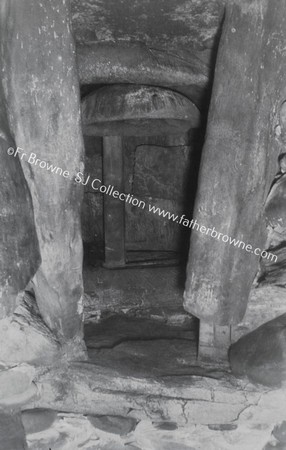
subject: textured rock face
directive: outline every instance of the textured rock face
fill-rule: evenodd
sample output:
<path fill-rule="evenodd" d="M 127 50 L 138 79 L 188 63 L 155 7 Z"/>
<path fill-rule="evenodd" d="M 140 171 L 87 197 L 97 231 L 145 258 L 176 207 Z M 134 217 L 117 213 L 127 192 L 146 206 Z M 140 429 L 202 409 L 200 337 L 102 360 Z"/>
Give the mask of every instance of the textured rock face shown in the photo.
<path fill-rule="evenodd" d="M 23 426 L 21 422 L 21 417 L 20 413 L 16 413 L 12 412 L 9 414 L 6 410 L 5 412 L 0 410 L 0 433 L 1 439 L 0 448 L 4 450 L 27 450 L 28 448 L 26 444 L 25 434 Z"/>
<path fill-rule="evenodd" d="M 258 268 L 258 258 L 253 251 L 257 247 L 263 250 L 266 240 L 265 226 L 261 217 L 265 201 L 277 167 L 278 146 L 274 138 L 274 128 L 277 122 L 277 110 L 280 102 L 285 96 L 284 76 L 286 63 L 284 54 L 280 53 L 279 42 L 285 41 L 285 11 L 280 1 L 275 6 L 255 0 L 249 5 L 243 2 L 228 8 L 219 50 L 206 140 L 202 156 L 199 184 L 195 210 L 195 220 L 206 228 L 214 228 L 223 235 L 240 240 L 252 246 L 252 252 L 243 250 L 197 231 L 193 232 L 190 245 L 188 276 L 185 295 L 185 306 L 188 311 L 204 320 L 222 325 L 240 322 L 244 315 L 252 283 Z M 261 76 L 258 83 L 257 70 Z"/>
<path fill-rule="evenodd" d="M 165 50 L 150 48 L 145 44 L 141 42 L 109 42 L 111 41 L 94 43 L 89 43 L 77 46 L 77 59 L 80 81 L 83 85 L 98 84 L 128 83 L 133 84 L 141 84 L 168 87 L 182 93 L 201 106 L 203 102 L 206 91 L 209 85 L 211 58 L 211 54 L 208 50 L 207 55 L 201 54 L 204 52 L 191 52 L 178 49 L 172 54 Z"/>
<path fill-rule="evenodd" d="M 18 409 L 27 402 L 31 401 L 37 397 L 37 390 L 33 380 L 35 373 L 34 369 L 30 366 L 24 364 L 11 369 L 7 369 L 0 368 L 0 408 L 9 410 L 9 408 L 14 409 Z"/>
<path fill-rule="evenodd" d="M 33 210 L 31 198 L 25 178 L 18 158 L 15 154 L 16 148 L 15 143 L 11 135 L 7 121 L 7 112 L 5 106 L 5 99 L 1 81 L 0 84 L 0 142 L 1 160 L 0 183 L 0 228 L 1 232 L 0 243 L 0 319 L 13 312 L 15 305 L 15 300 L 18 292 L 25 288 L 39 266 L 40 258 L 33 214 Z M 0 56 L 0 69 L 5 63 L 5 56 L 1 51 Z M 0 34 L 0 41 L 3 46 L 4 36 Z M 3 11 L 0 10 L 0 20 L 3 20 Z"/>
<path fill-rule="evenodd" d="M 22 420 L 23 424 L 26 434 L 30 434 L 40 432 L 50 428 L 56 419 L 57 415 L 55 411 L 42 409 L 36 409 L 26 410 L 22 412 Z"/>
<path fill-rule="evenodd" d="M 273 424 L 257 424 L 251 421 L 246 424 L 236 425 L 207 426 L 186 424 L 176 428 L 172 427 L 168 428 L 169 422 L 151 422 L 151 420 L 142 420 L 134 431 L 125 436 L 118 436 L 107 430 L 102 432 L 100 428 L 93 428 L 85 416 L 79 415 L 60 414 L 58 419 L 49 430 L 35 434 L 30 434 L 27 438 L 30 450 L 46 450 L 50 448 L 54 450 L 73 450 L 79 448 L 83 450 L 195 450 L 203 449 L 210 450 L 283 450 L 283 443 L 271 435 Z"/>
<path fill-rule="evenodd" d="M 195 142 L 196 130 L 190 130 L 189 137 L 185 135 L 138 137 L 124 137 L 124 173 L 125 183 L 124 192 L 129 193 L 148 204 L 155 205 L 172 213 L 180 215 L 189 212 L 193 202 L 196 183 L 196 176 L 198 164 L 199 150 L 197 143 Z M 150 212 L 131 205 L 125 204 L 126 232 L 126 250 L 158 250 L 179 251 L 190 230 L 172 221 Z M 82 215 L 83 242 L 92 244 L 98 255 L 103 243 L 103 215 L 102 206 L 104 194 L 99 193 L 92 189 L 91 180 L 98 178 L 102 181 L 102 146 L 97 139 L 86 138 L 86 177 L 90 174 L 90 179 L 84 188 L 85 192 Z"/>
<path fill-rule="evenodd" d="M 286 176 L 284 173 L 279 180 L 275 183 L 268 197 L 264 212 L 267 222 L 271 227 L 275 228 L 280 227 L 281 230 L 286 228 L 286 213 L 285 209 L 286 189 Z"/>
<path fill-rule="evenodd" d="M 29 434 L 27 438 L 30 448 L 35 450 L 51 448 L 61 450 L 67 450 L 81 448 L 85 450 L 96 449 L 128 449 L 133 446 L 142 450 L 158 449 L 168 449 L 247 450 L 257 450 L 279 448 L 279 443 L 283 444 L 283 421 L 285 417 L 285 389 L 272 390 L 260 387 L 255 388 L 251 383 L 224 377 L 219 373 L 211 372 L 209 377 L 183 376 L 179 377 L 147 378 L 130 377 L 112 369 L 104 369 L 97 366 L 72 364 L 66 367 L 51 370 L 37 377 L 36 384 L 39 390 L 39 398 L 28 407 L 33 408 L 37 406 L 62 411 L 49 429 L 40 433 Z M 73 414 L 66 413 L 73 408 Z"/>
<path fill-rule="evenodd" d="M 18 305 L 13 316 L 0 321 L 0 330 L 1 342 L 5 344 L 0 346 L 0 360 L 11 366 L 20 363 L 26 363 L 36 365 L 47 365 L 51 364 L 58 359 L 61 348 L 59 343 L 53 334 L 44 323 L 41 317 L 34 298 L 26 292 L 18 296 L 17 301 Z"/>
<path fill-rule="evenodd" d="M 200 124 L 200 113 L 196 106 L 184 96 L 171 90 L 142 85 L 126 85 L 119 84 L 98 89 L 93 93 L 85 97 L 82 103 L 82 116 L 83 132 L 87 135 L 112 136 L 147 136 L 173 134 L 183 134 L 191 128 L 197 128 Z"/>
<path fill-rule="evenodd" d="M 65 339 L 81 335 L 82 293 L 82 246 L 80 232 L 80 215 L 81 189 L 73 180 L 75 173 L 83 167 L 82 159 L 83 147 L 80 122 L 79 91 L 75 65 L 75 52 L 69 24 L 69 14 L 67 2 L 54 0 L 46 4 L 33 0 L 26 0 L 20 3 L 4 1 L 1 5 L 1 27 L 5 37 L 3 49 L 5 60 L 3 74 L 10 126 L 17 144 L 22 150 L 21 163 L 31 191 L 34 206 L 35 220 L 40 247 L 42 263 L 33 280 L 37 302 L 44 320 L 49 328 Z M 57 171 L 47 170 L 47 163 L 62 169 Z"/>
<path fill-rule="evenodd" d="M 269 322 L 243 337 L 232 346 L 230 350 L 230 360 L 233 373 L 239 376 L 243 375 L 247 375 L 252 381 L 264 384 L 270 386 L 275 386 L 279 385 L 286 380 L 286 316 L 285 314 L 280 317 Z"/>
<path fill-rule="evenodd" d="M 269 284 L 285 288 L 286 282 L 285 270 L 286 260 L 285 254 L 286 248 L 286 222 L 285 209 L 286 187 L 285 162 L 285 146 L 283 142 L 285 139 L 285 131 L 286 127 L 285 118 L 285 102 L 283 103 L 284 107 L 280 114 L 280 122 L 282 125 L 282 137 L 281 142 L 282 152 L 279 157 L 279 171 L 276 176 L 265 205 L 264 214 L 269 231 L 268 236 L 267 247 L 274 257 L 261 260 L 258 283 L 263 286 Z M 281 116 L 283 112 L 283 121 L 281 121 Z"/>
<path fill-rule="evenodd" d="M 282 423 L 278 425 L 274 428 L 272 433 L 273 435 L 277 440 L 283 444 L 286 444 L 286 423 L 284 420 Z"/>
<path fill-rule="evenodd" d="M 138 41 L 152 44 L 153 48 L 165 46 L 170 49 L 170 47 L 189 47 L 202 49 L 211 47 L 217 32 L 222 14 L 222 6 L 224 2 L 219 0 L 179 0 L 175 2 L 168 0 L 137 1 L 127 0 L 118 4 L 117 0 L 110 0 L 103 2 L 99 0 L 88 1 L 84 0 L 72 0 L 72 13 L 73 25 L 77 41 L 81 42 L 94 41 Z"/>
<path fill-rule="evenodd" d="M 33 209 L 30 194 L 18 159 L 8 155 L 7 150 L 13 143 L 0 138 L 1 160 L 0 191 L 0 226 L 1 230 L 0 247 L 0 318 L 10 314 L 14 311 L 17 293 L 21 290 L 25 288 L 39 266 L 40 260 L 37 237 L 34 224 Z M 2 104 L 3 106 L 3 97 L 1 97 Z"/>
<path fill-rule="evenodd" d="M 158 145 L 141 145 L 136 148 L 135 157 L 135 161 L 133 185 L 133 191 L 136 196 L 142 196 L 165 199 L 169 199 L 178 202 L 182 195 L 186 190 L 192 160 L 191 150 L 189 146 L 171 146 L 165 147 Z"/>
<path fill-rule="evenodd" d="M 96 0 L 88 1 L 72 0 L 72 19 L 77 45 L 79 76 L 82 84 L 140 83 L 155 86 L 162 86 L 169 87 L 186 95 L 199 106 L 205 109 L 212 75 L 213 57 L 216 52 L 220 26 L 223 16 L 223 10 L 224 0 L 179 0 L 174 3 L 172 0 L 161 0 L 141 1 L 125 0 L 119 3 L 115 0 L 109 0 L 104 2 Z"/>

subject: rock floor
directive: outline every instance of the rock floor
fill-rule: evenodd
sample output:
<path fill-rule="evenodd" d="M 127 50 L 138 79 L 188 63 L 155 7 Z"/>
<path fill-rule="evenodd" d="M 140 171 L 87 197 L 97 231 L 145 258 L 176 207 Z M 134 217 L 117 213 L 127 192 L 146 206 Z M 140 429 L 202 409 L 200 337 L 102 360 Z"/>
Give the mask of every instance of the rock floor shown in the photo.
<path fill-rule="evenodd" d="M 266 399 L 262 399 L 262 392 L 254 392 L 249 383 L 244 383 L 245 390 L 237 390 L 234 384 L 223 385 L 225 372 L 201 366 L 196 361 L 196 322 L 191 320 L 175 325 L 155 320 L 113 314 L 98 322 L 88 322 L 85 327 L 85 337 L 91 363 L 114 373 L 114 414 L 69 413 L 64 411 L 66 403 L 59 401 L 59 397 L 74 397 L 74 401 L 84 409 L 86 401 L 89 411 L 98 409 L 93 401 L 103 402 L 100 397 L 94 396 L 96 390 L 89 381 L 90 399 L 88 392 L 86 400 L 81 400 L 82 391 L 73 390 L 64 394 L 59 390 L 56 395 L 56 401 L 62 410 L 39 408 L 36 401 L 29 404 L 29 409 L 21 412 L 28 450 L 231 450 L 257 450 L 286 449 L 286 423 L 282 420 L 285 409 L 286 393 L 283 389 L 272 391 L 263 390 Z M 185 415 L 176 414 L 176 399 L 168 398 L 172 404 L 165 408 L 163 401 L 167 394 L 162 389 L 162 400 L 155 401 L 148 391 L 152 386 L 152 380 L 164 379 L 183 380 L 195 374 L 193 390 L 184 393 L 190 400 L 185 402 Z M 126 409 L 124 414 L 119 414 L 122 399 L 119 385 L 116 380 L 116 376 L 126 379 L 126 386 L 140 382 L 147 388 L 146 404 L 138 402 L 136 412 Z M 2 438 L 1 450 L 14 450 L 23 449 L 23 437 L 19 417 L 14 416 L 11 422 L 0 416 L 2 422 L 2 433 L 16 434 L 10 447 Z M 57 377 L 48 374 L 38 386 L 44 398 L 47 382 L 54 387 Z M 213 391 L 209 399 L 207 394 L 208 388 L 202 384 L 195 386 L 196 380 L 209 380 Z M 69 380 L 68 386 L 72 389 L 71 377 L 67 369 L 66 376 Z M 103 377 L 102 384 L 111 382 Z M 60 376 L 64 381 L 65 373 L 64 369 Z M 168 395 L 173 396 L 174 386 Z M 195 412 L 191 411 L 192 407 L 196 407 Z M 81 383 L 79 375 L 77 383 Z M 198 409 L 195 403 L 200 403 Z M 217 409 L 213 410 L 214 403 Z M 187 385 L 192 386 L 188 380 Z"/>
<path fill-rule="evenodd" d="M 264 424 L 238 426 L 234 424 L 217 426 L 209 425 L 195 425 L 186 427 L 182 426 L 178 427 L 176 423 L 170 422 L 158 423 L 146 420 L 136 424 L 132 423 L 125 418 L 105 416 L 97 418 L 71 414 L 58 414 L 52 426 L 44 431 L 27 434 L 28 449 L 33 450 L 135 450 L 228 450 L 259 450 L 282 449 L 286 448 L 285 434 L 286 422 L 278 425 Z"/>
<path fill-rule="evenodd" d="M 179 325 L 169 325 L 166 321 L 162 321 L 118 315 L 114 315 L 97 324 L 91 323 L 85 325 L 85 338 L 90 360 L 101 366 L 112 368 L 130 376 L 159 376 L 197 374 L 201 371 L 196 363 L 197 343 L 197 322 L 190 319 Z"/>
<path fill-rule="evenodd" d="M 89 268 L 85 273 L 85 338 L 89 358 L 87 362 L 64 366 L 60 361 L 58 367 L 38 371 L 31 366 L 0 367 L 0 450 L 137 450 L 257 450 L 286 449 L 286 386 L 274 389 L 251 385 L 247 380 L 237 380 L 231 376 L 228 367 L 220 365 L 210 367 L 197 361 L 197 346 L 198 322 L 183 311 L 181 304 L 182 286 L 180 268 L 133 270 L 129 272 L 96 270 Z"/>

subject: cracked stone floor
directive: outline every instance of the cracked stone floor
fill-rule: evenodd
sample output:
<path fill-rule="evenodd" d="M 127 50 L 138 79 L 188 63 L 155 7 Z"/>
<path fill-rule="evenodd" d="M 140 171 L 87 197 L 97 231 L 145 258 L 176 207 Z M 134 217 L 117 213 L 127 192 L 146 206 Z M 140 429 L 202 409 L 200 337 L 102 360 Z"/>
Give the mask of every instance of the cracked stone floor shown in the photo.
<path fill-rule="evenodd" d="M 260 386 L 253 386 L 246 380 L 239 381 L 233 378 L 226 367 L 211 367 L 197 363 L 197 344 L 198 322 L 182 309 L 183 274 L 180 268 L 108 271 L 98 268 L 87 267 L 85 271 L 85 337 L 91 370 L 86 381 L 79 371 L 65 373 L 65 368 L 40 376 L 34 384 L 41 399 L 28 402 L 22 409 L 21 417 L 8 407 L 0 409 L 0 450 L 19 450 L 25 448 L 23 442 L 25 434 L 29 450 L 229 450 L 259 450 L 286 449 L 286 388 L 270 390 Z M 74 392 L 57 390 L 57 378 L 70 380 L 68 385 Z M 71 394 L 76 399 L 77 413 L 67 412 Z M 104 401 L 109 402 L 109 411 L 104 413 Z M 106 397 L 101 395 L 105 388 L 105 382 L 108 386 Z M 51 390 L 55 387 L 55 394 L 51 401 Z M 113 374 L 105 379 L 105 373 Z"/>

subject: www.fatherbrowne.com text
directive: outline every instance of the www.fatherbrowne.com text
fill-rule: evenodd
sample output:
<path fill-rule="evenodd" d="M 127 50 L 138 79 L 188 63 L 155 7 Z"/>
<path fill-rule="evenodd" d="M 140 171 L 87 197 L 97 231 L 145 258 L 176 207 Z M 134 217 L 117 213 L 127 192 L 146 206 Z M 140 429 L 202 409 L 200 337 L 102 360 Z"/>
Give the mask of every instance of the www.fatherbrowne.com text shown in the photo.
<path fill-rule="evenodd" d="M 77 172 L 75 176 L 69 173 L 69 171 L 54 165 L 50 162 L 39 159 L 35 153 L 26 154 L 20 146 L 16 149 L 9 147 L 7 151 L 8 155 L 19 158 L 21 161 L 25 160 L 31 165 L 36 166 L 53 174 L 72 180 L 77 183 L 85 186 L 89 183 L 94 191 L 111 196 L 121 201 L 142 209 L 146 209 L 146 202 L 137 198 L 133 194 L 120 192 L 113 186 L 109 185 L 108 186 L 104 185 L 100 179 L 96 178 L 92 180 L 91 179 L 90 175 L 85 175 L 81 172 Z M 159 207 L 149 204 L 148 205 L 148 211 L 152 213 L 186 227 L 204 234 L 240 249 L 244 250 L 247 252 L 275 262 L 278 260 L 277 256 L 259 248 L 253 248 L 252 244 L 247 244 L 243 241 L 231 237 L 216 230 L 215 227 L 208 228 L 200 224 L 195 219 L 189 220 L 184 214 L 180 216 L 164 210 Z"/>

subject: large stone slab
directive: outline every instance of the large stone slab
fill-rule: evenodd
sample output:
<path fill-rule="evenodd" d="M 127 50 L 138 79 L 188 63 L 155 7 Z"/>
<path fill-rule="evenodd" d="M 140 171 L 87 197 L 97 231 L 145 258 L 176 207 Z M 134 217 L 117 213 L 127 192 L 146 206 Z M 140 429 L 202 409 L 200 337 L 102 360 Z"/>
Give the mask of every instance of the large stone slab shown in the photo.
<path fill-rule="evenodd" d="M 7 152 L 8 148 L 12 148 L 13 142 L 10 138 L 8 142 L 0 137 L 1 160 L 0 191 L 0 225 L 1 229 L 0 248 L 0 318 L 10 314 L 14 311 L 16 304 L 16 298 L 19 291 L 24 289 L 36 271 L 40 263 L 40 258 L 38 244 L 34 222 L 33 209 L 30 195 L 19 160 L 13 156 L 9 156 Z"/>
<path fill-rule="evenodd" d="M 286 379 L 286 314 L 281 316 L 263 325 L 252 332 L 244 336 L 230 347 L 230 360 L 233 373 L 239 376 L 243 376 L 247 375 L 252 381 L 270 386 L 280 386 Z"/>
<path fill-rule="evenodd" d="M 35 375 L 35 371 L 33 367 L 23 364 L 16 367 L 9 369 L 5 368 L 0 371 L 0 408 L 19 408 L 26 403 L 34 399 L 37 395 L 37 390 L 35 385 L 33 382 Z"/>
<path fill-rule="evenodd" d="M 103 3 L 99 0 L 88 1 L 84 0 L 72 0 L 72 16 L 76 39 L 80 42 L 93 42 L 108 41 L 112 43 L 116 41 L 135 41 L 152 43 L 154 49 L 163 46 L 168 49 L 180 48 L 191 49 L 211 48 L 215 40 L 223 13 L 223 1 L 217 0 L 200 0 L 193 2 L 187 2 L 183 0 L 179 0 L 175 3 L 171 0 L 142 1 L 137 3 L 132 0 L 126 0 L 119 5 L 115 0 Z"/>
<path fill-rule="evenodd" d="M 178 267 L 151 268 L 147 267 L 143 270 L 139 268 L 125 269 L 123 277 L 122 269 L 117 270 L 107 271 L 102 268 L 86 267 L 84 273 L 85 292 L 84 305 L 85 322 L 94 320 L 102 315 L 121 313 L 132 312 L 139 317 L 155 317 L 180 323 L 180 320 L 190 322 L 192 322 L 192 318 L 185 313 L 182 304 L 182 300 L 184 280 L 184 268 Z M 116 321 L 115 317 L 111 322 L 111 334 Z M 123 334 L 127 331 L 125 325 L 121 331 Z M 121 319 L 117 322 L 121 323 Z M 128 323 L 128 316 L 126 320 Z"/>
<path fill-rule="evenodd" d="M 54 409 L 58 411 L 68 411 L 90 415 L 111 415 L 128 417 L 140 420 L 148 418 L 154 421 L 168 421 L 175 422 L 179 425 L 199 423 L 204 424 L 212 424 L 231 423 L 249 406 L 256 405 L 264 390 L 255 388 L 250 384 L 243 381 L 239 382 L 218 370 L 210 373 L 207 377 L 187 375 L 178 377 L 174 376 L 159 377 L 141 376 L 129 376 L 125 370 L 119 372 L 111 367 L 102 367 L 97 364 L 76 364 L 53 368 L 44 373 L 40 373 L 35 382 L 39 390 L 40 396 L 30 405 L 25 408 L 36 407 Z M 282 414 L 281 406 L 275 417 L 276 421 Z"/>
<path fill-rule="evenodd" d="M 18 156 L 16 154 L 16 146 L 9 129 L 7 118 L 8 112 L 6 108 L 4 94 L 2 85 L 0 82 L 0 142 L 1 160 L 0 183 L 0 227 L 1 231 L 0 242 L 0 318 L 12 313 L 15 307 L 16 301 L 16 297 L 19 291 L 25 288 L 37 269 L 40 263 L 40 258 L 31 197 L 21 166 Z M 4 66 L 4 56 L 0 50 L 0 69 Z"/>
<path fill-rule="evenodd" d="M 46 5 L 34 0 L 25 0 L 20 3 L 4 1 L 1 5 L 2 50 L 5 61 L 2 73 L 9 116 L 10 126 L 17 144 L 21 149 L 21 162 L 33 199 L 36 227 L 41 251 L 42 263 L 33 280 L 35 294 L 41 314 L 46 324 L 64 340 L 81 335 L 82 303 L 82 247 L 80 227 L 80 208 L 82 196 L 82 189 L 74 180 L 75 173 L 83 168 L 83 145 L 80 120 L 79 88 L 75 64 L 75 51 L 69 21 L 69 5 L 65 0 L 53 0 Z M 47 169 L 48 164 L 60 168 L 57 173 Z"/>
<path fill-rule="evenodd" d="M 126 204 L 126 248 L 129 250 L 165 250 L 178 251 L 183 240 L 182 236 L 185 232 L 188 236 L 190 230 L 179 225 L 176 221 L 171 218 L 161 216 L 156 208 L 160 209 L 167 215 L 169 211 L 171 216 L 180 218 L 184 211 L 183 203 L 173 200 L 142 196 L 135 196 L 139 201 L 143 201 L 145 205 L 144 209 L 130 204 Z M 149 211 L 153 206 L 155 210 Z"/>
<path fill-rule="evenodd" d="M 135 155 L 135 161 L 133 187 L 133 195 L 159 198 L 180 201 L 182 201 L 188 185 L 187 181 L 191 171 L 191 162 L 192 150 L 189 146 L 168 147 L 145 145 L 141 145 L 136 148 Z"/>
<path fill-rule="evenodd" d="M 217 47 L 225 0 L 203 0 L 193 1 L 179 0 L 174 3 L 172 0 L 162 0 L 135 2 L 131 0 L 124 0 L 118 8 L 117 0 L 111 0 L 106 3 L 96 0 L 91 2 L 79 0 L 72 0 L 72 17 L 75 36 L 78 43 L 77 52 L 80 79 L 82 84 L 128 83 L 170 87 L 175 90 L 184 94 L 206 111 L 213 74 L 212 67 Z"/>
<path fill-rule="evenodd" d="M 253 331 L 262 325 L 284 314 L 286 309 L 286 294 L 285 289 L 286 288 L 264 283 L 266 284 L 259 287 L 253 286 L 245 315 L 242 321 L 235 326 L 231 326 L 231 336 L 232 342 L 235 342 L 243 336 Z"/>
<path fill-rule="evenodd" d="M 275 139 L 274 126 L 278 120 L 279 101 L 285 98 L 284 76 L 286 65 L 286 60 L 279 43 L 285 41 L 285 26 L 286 18 L 284 6 L 279 0 L 275 5 L 255 0 L 250 3 L 245 1 L 228 4 L 218 55 L 205 144 L 203 151 L 194 217 L 200 225 L 205 227 L 205 231 L 193 231 L 191 238 L 185 295 L 185 309 L 206 322 L 213 322 L 219 325 L 238 324 L 244 316 L 252 284 L 258 268 L 259 256 L 254 253 L 255 248 L 263 249 L 266 242 L 266 228 L 262 218 L 264 204 L 277 168 L 277 159 L 280 149 Z M 244 250 L 221 240 L 231 238 L 236 239 L 252 246 Z M 217 238 L 206 234 L 206 228 L 213 229 L 227 238 Z"/>

